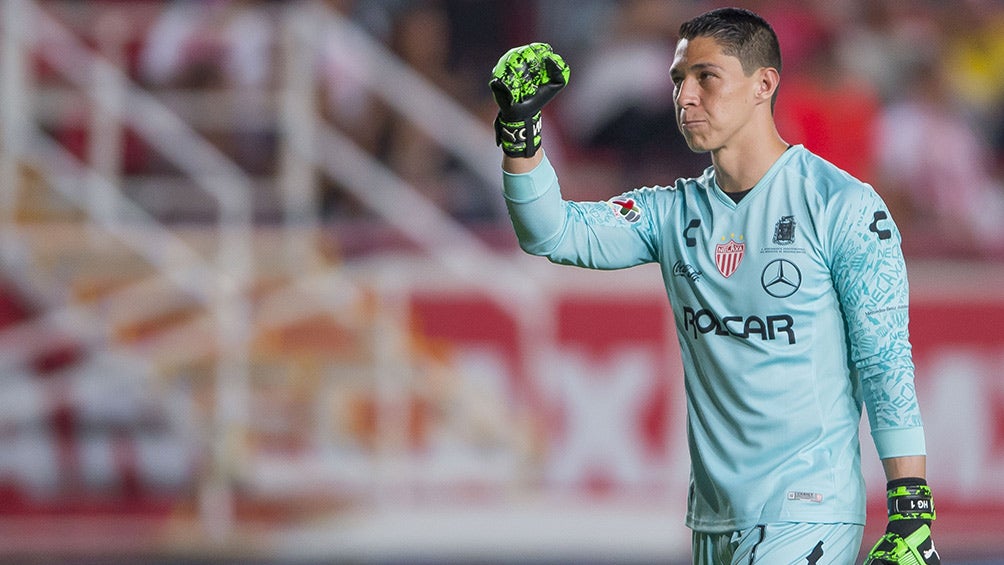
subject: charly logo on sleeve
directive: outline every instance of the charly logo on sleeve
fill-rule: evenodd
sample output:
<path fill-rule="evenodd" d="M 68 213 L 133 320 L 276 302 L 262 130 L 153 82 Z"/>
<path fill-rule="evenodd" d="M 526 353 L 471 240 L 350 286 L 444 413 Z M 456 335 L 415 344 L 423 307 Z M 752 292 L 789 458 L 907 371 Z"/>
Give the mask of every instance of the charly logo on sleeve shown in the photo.
<path fill-rule="evenodd" d="M 868 227 L 869 231 L 875 233 L 880 240 L 889 240 L 892 236 L 892 232 L 890 229 L 880 228 L 879 223 L 890 218 L 884 210 L 879 210 L 874 212 L 873 216 L 873 220 Z"/>

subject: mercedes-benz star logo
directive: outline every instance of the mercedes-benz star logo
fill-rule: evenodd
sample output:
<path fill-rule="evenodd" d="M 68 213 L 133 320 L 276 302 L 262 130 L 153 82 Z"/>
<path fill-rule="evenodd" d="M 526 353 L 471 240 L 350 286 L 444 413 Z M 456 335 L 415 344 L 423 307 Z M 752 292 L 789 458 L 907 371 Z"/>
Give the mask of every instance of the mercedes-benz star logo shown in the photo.
<path fill-rule="evenodd" d="M 794 263 L 784 259 L 775 259 L 765 267 L 761 276 L 761 283 L 764 290 L 770 295 L 777 298 L 785 298 L 794 294 L 799 288 L 801 284 L 802 278 L 800 271 Z"/>

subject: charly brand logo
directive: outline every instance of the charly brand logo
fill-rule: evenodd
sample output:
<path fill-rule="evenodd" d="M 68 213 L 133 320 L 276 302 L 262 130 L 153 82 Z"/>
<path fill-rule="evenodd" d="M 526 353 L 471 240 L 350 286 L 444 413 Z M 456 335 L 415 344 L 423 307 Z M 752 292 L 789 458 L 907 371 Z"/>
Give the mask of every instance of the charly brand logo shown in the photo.
<path fill-rule="evenodd" d="M 715 263 L 719 271 L 725 278 L 729 278 L 738 268 L 744 256 L 746 244 L 743 241 L 743 236 L 739 235 L 739 242 L 736 241 L 734 233 L 728 242 L 717 244 L 715 250 Z"/>
<path fill-rule="evenodd" d="M 879 223 L 888 219 L 888 215 L 884 210 L 874 211 L 872 223 L 868 227 L 869 230 L 877 235 L 880 240 L 886 240 L 891 238 L 892 234 L 891 230 L 882 228 L 879 227 Z"/>
<path fill-rule="evenodd" d="M 790 261 L 783 259 L 776 259 L 767 264 L 762 273 L 761 278 L 762 288 L 770 295 L 776 298 L 785 298 L 794 294 L 799 288 L 802 281 L 802 277 L 800 271 L 796 265 Z"/>
<path fill-rule="evenodd" d="M 796 222 L 791 214 L 786 216 L 782 216 L 775 226 L 772 242 L 777 245 L 789 245 L 793 243 L 795 239 L 795 228 Z"/>
<path fill-rule="evenodd" d="M 642 211 L 640 206 L 638 206 L 635 200 L 630 198 L 626 199 L 616 199 L 609 201 L 609 203 L 616 213 L 627 222 L 634 223 L 640 219 Z"/>
<path fill-rule="evenodd" d="M 689 232 L 696 229 L 700 227 L 701 223 L 701 219 L 691 219 L 688 225 L 684 230 L 683 233 L 685 241 L 685 245 L 688 247 L 695 247 L 697 242 L 696 238 Z"/>

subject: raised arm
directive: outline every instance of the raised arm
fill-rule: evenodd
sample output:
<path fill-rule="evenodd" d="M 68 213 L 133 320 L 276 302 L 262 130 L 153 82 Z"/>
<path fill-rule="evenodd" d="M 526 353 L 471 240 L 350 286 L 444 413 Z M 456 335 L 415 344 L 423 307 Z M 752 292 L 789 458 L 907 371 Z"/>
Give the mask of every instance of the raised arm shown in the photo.
<path fill-rule="evenodd" d="M 568 82 L 569 70 L 563 59 L 545 43 L 532 43 L 507 51 L 495 66 L 489 84 L 499 109 L 495 122 L 496 143 L 503 149 L 504 196 L 521 247 L 529 253 L 548 257 L 553 262 L 600 269 L 623 268 L 656 260 L 648 216 L 643 217 L 632 198 L 626 207 L 605 202 L 573 202 L 563 200 L 556 174 L 541 149 L 542 129 L 541 110 Z"/>

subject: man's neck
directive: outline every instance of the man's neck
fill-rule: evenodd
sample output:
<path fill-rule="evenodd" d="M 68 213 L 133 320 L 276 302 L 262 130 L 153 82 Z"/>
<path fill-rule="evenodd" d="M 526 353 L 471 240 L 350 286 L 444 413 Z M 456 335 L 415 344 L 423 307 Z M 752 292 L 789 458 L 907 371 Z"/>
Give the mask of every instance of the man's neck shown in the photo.
<path fill-rule="evenodd" d="M 737 192 L 750 189 L 760 180 L 789 146 L 780 137 L 775 135 L 766 142 L 751 146 L 747 149 L 732 149 L 725 147 L 712 152 L 712 162 L 715 169 L 717 183 L 724 192 Z"/>

